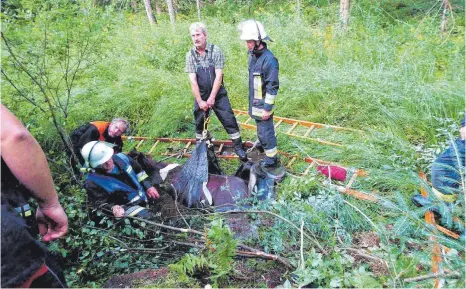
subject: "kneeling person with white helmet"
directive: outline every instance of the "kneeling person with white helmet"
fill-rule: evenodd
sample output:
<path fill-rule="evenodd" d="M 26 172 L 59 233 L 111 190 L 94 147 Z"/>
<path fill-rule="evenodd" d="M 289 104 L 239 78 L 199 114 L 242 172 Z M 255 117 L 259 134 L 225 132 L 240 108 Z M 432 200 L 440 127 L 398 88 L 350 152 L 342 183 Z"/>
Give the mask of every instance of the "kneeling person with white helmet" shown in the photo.
<path fill-rule="evenodd" d="M 153 215 L 143 206 L 148 203 L 148 199 L 158 199 L 160 196 L 157 190 L 151 183 L 150 179 L 146 173 L 137 162 L 129 158 L 123 153 L 114 154 L 112 144 L 99 141 L 91 141 L 82 147 L 81 154 L 87 165 L 89 172 L 86 177 L 84 185 L 91 200 L 98 207 L 111 208 L 114 217 L 133 216 L 144 218 L 149 218 Z"/>

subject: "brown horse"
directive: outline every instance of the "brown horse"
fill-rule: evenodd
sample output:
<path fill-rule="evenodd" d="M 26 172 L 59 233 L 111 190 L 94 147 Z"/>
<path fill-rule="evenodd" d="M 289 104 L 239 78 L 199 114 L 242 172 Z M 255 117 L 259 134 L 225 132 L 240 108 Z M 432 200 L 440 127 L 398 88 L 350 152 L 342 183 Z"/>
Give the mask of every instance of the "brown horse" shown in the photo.
<path fill-rule="evenodd" d="M 241 178 L 234 176 L 225 175 L 209 174 L 207 183 L 202 186 L 201 192 L 200 201 L 191 206 L 196 207 L 212 206 L 219 210 L 228 210 L 237 208 L 241 203 L 241 201 L 249 197 L 248 186 L 247 182 Z M 177 199 L 187 206 L 185 194 L 188 192 L 177 191 L 177 183 L 180 181 L 181 173 L 183 166 L 178 164 L 172 164 L 154 161 L 150 156 L 145 156 L 142 152 L 132 151 L 127 155 L 139 163 L 152 180 L 154 185 L 158 185 L 163 191 L 167 191 L 174 199 Z"/>

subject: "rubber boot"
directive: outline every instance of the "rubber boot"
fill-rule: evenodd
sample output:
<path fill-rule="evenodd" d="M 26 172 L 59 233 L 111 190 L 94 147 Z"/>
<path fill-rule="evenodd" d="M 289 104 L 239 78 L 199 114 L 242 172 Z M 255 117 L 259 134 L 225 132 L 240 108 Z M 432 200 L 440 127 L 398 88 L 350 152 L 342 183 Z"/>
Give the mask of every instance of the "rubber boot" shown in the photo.
<path fill-rule="evenodd" d="M 241 161 L 243 162 L 247 162 L 248 160 L 246 152 L 244 150 L 242 140 L 240 136 L 239 138 L 232 140 L 233 145 L 236 153 Z"/>
<path fill-rule="evenodd" d="M 438 206 L 434 206 L 432 200 L 428 199 L 430 198 L 425 197 L 420 194 L 415 194 L 417 195 L 412 196 L 411 201 L 418 207 L 430 207 L 429 211 L 431 211 L 438 216 L 436 217 L 441 217 L 440 210 Z"/>
<path fill-rule="evenodd" d="M 433 205 L 433 202 L 428 198 L 424 197 L 419 194 L 415 194 L 411 199 L 414 204 L 419 207 L 430 207 L 429 211 L 433 212 L 436 220 L 440 225 L 451 230 L 460 234 L 460 237 L 464 238 L 465 232 L 464 224 L 460 222 L 454 220 L 454 219 L 447 223 L 444 219 L 442 213 L 441 209 L 437 205 Z M 450 203 L 446 203 L 446 207 L 442 210 L 449 210 L 451 215 L 452 208 Z"/>
<path fill-rule="evenodd" d="M 264 175 L 269 178 L 273 178 L 281 181 L 284 176 L 286 171 L 285 169 L 281 164 L 280 160 L 277 158 L 275 162 L 272 164 L 267 164 L 263 161 L 260 162 L 256 169 L 256 171 L 261 171 L 263 176 Z"/>
<path fill-rule="evenodd" d="M 419 207 L 430 206 L 432 205 L 432 201 L 430 199 L 419 194 L 413 195 L 411 199 L 414 204 Z"/>
<path fill-rule="evenodd" d="M 459 242 L 463 244 L 465 243 L 466 237 L 466 231 L 463 231 L 459 236 Z"/>

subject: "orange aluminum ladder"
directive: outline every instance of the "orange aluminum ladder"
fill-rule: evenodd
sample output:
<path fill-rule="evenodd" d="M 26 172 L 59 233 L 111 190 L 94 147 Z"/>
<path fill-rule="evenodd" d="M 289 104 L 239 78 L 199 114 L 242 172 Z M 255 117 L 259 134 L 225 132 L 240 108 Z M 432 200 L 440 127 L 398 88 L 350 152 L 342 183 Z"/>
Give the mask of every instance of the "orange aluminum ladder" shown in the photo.
<path fill-rule="evenodd" d="M 280 132 L 286 135 L 293 137 L 301 138 L 326 145 L 341 147 L 344 145 L 342 144 L 333 142 L 320 139 L 321 138 L 311 138 L 310 135 L 317 129 L 331 129 L 335 131 L 348 131 L 357 132 L 361 133 L 363 131 L 359 130 L 326 124 L 312 122 L 293 119 L 276 116 L 273 116 L 275 123 L 274 125 L 276 130 L 283 122 L 292 126 L 285 132 Z M 256 129 L 256 125 L 248 123 L 253 119 L 249 115 L 247 111 L 243 111 L 235 109 L 233 110 L 238 121 L 238 116 L 246 116 L 249 118 L 244 122 L 238 122 L 243 128 L 252 129 Z M 297 133 L 293 133 L 297 127 L 303 127 L 307 130 L 301 135 Z"/>

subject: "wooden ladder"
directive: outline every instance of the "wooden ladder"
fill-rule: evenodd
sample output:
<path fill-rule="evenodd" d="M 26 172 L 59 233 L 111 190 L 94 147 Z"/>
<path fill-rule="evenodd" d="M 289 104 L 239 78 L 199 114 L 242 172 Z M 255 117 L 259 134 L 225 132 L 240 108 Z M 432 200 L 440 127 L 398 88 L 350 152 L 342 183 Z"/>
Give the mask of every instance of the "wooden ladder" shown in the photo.
<path fill-rule="evenodd" d="M 335 131 L 345 131 L 362 132 L 362 131 L 354 129 L 324 124 L 312 122 L 280 117 L 274 115 L 274 119 L 275 123 L 274 126 L 277 132 L 277 128 L 284 123 L 292 126 L 285 132 L 279 132 L 292 137 L 300 138 L 327 145 L 341 147 L 344 145 L 342 144 L 324 140 L 320 138 L 314 138 L 310 137 L 313 131 L 317 129 L 331 129 Z M 253 119 L 249 115 L 247 111 L 243 111 L 234 109 L 235 116 L 238 120 L 238 116 L 248 116 L 248 119 L 244 122 L 238 122 L 243 127 L 249 129 L 256 129 L 256 125 L 248 123 Z M 302 127 L 307 128 L 304 134 L 293 133 L 297 127 Z"/>
<path fill-rule="evenodd" d="M 148 155 L 152 155 L 156 147 L 161 143 L 181 143 L 185 146 L 181 149 L 179 154 L 184 157 L 188 157 L 191 155 L 189 151 L 196 143 L 196 139 L 184 138 L 155 138 L 139 136 L 130 137 L 122 136 L 123 141 L 136 141 L 137 143 L 133 148 L 140 151 L 140 147 L 145 143 L 153 143 L 150 149 L 147 153 Z M 226 147 L 233 147 L 233 143 L 229 140 L 227 141 L 212 141 L 213 145 L 214 143 L 216 156 L 220 158 L 231 159 L 238 157 L 235 155 L 222 155 Z M 168 151 L 160 154 L 166 156 L 171 155 Z"/>
<path fill-rule="evenodd" d="M 310 157 L 305 157 L 303 158 L 297 155 L 294 155 L 283 152 L 278 152 L 282 155 L 286 156 L 291 160 L 284 166 L 288 169 L 298 160 L 303 161 L 308 164 L 304 170 L 300 175 L 305 176 L 309 175 L 312 170 L 317 168 L 318 165 L 337 166 L 343 168 L 352 175 L 344 185 L 328 184 L 329 186 L 334 188 L 341 193 L 347 194 L 362 200 L 372 201 L 375 202 L 376 198 L 371 194 L 355 190 L 352 187 L 354 183 L 358 177 L 364 177 L 368 175 L 364 170 L 358 169 L 350 169 L 335 163 L 330 162 Z"/>
<path fill-rule="evenodd" d="M 439 244 L 435 235 L 435 232 L 429 236 L 429 241 L 431 241 L 433 245 L 431 256 L 432 264 L 432 273 L 437 274 L 444 273 L 443 266 L 442 250 L 450 250 L 440 244 Z M 455 239 L 459 239 L 459 235 L 437 224 L 433 211 L 425 211 L 425 219 L 426 223 L 432 226 L 444 234 L 450 237 Z M 434 288 L 442 288 L 445 283 L 445 279 L 441 278 L 436 278 L 434 281 Z M 429 196 L 425 186 L 421 183 L 421 196 L 428 198 Z M 428 184 L 426 176 L 423 172 L 419 172 L 419 177 L 423 180 Z"/>
<path fill-rule="evenodd" d="M 365 171 L 358 169 L 352 170 L 344 167 L 336 163 L 326 161 L 310 157 L 305 157 L 280 151 L 277 153 L 289 159 L 285 166 L 289 171 L 297 161 L 303 162 L 307 164 L 306 169 L 299 174 L 303 176 L 306 176 L 310 174 L 312 169 L 317 167 L 317 165 L 330 165 L 342 167 L 352 174 L 346 184 L 342 185 L 331 184 L 330 186 L 334 188 L 341 193 L 347 194 L 362 200 L 375 201 L 375 196 L 359 191 L 353 189 L 352 186 L 358 177 L 367 176 Z M 151 155 L 156 147 L 161 143 L 177 143 L 184 144 L 184 146 L 179 153 L 171 154 L 167 151 L 160 154 L 164 156 L 170 156 L 179 155 L 183 157 L 188 157 L 191 155 L 189 150 L 196 141 L 195 139 L 173 138 L 155 138 L 135 136 L 131 137 L 122 136 L 122 139 L 126 141 L 137 141 L 136 149 L 139 149 L 144 142 L 154 142 L 147 153 Z M 239 158 L 236 154 L 224 155 L 223 152 L 228 147 L 232 148 L 233 144 L 231 140 L 216 140 L 212 142 L 217 157 L 223 159 L 235 159 Z M 245 147 L 249 148 L 253 146 L 253 144 L 249 142 L 245 142 Z"/>

